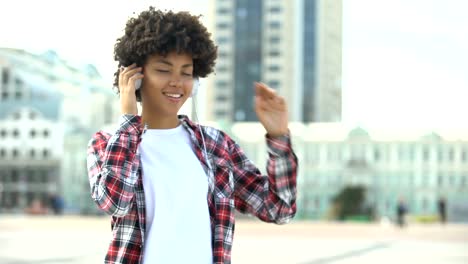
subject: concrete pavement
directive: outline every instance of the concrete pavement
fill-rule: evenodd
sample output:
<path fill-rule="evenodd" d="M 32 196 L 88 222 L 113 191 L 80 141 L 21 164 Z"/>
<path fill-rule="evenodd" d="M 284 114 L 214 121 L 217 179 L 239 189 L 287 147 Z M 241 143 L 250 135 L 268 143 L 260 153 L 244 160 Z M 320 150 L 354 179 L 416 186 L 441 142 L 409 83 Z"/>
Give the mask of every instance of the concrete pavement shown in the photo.
<path fill-rule="evenodd" d="M 232 259 L 234 263 L 255 263 L 318 264 L 339 263 L 348 264 L 361 263 L 416 263 L 433 264 L 468 263 L 468 225 L 411 225 L 403 230 L 389 225 L 367 224 L 350 224 L 315 222 L 295 222 L 282 226 L 267 224 L 256 221 L 243 220 L 237 222 L 236 226 Z M 101 263 L 111 235 L 108 217 L 83 217 L 77 216 L 45 217 L 5 216 L 0 215 L 0 264 L 51 263 L 78 264 Z"/>

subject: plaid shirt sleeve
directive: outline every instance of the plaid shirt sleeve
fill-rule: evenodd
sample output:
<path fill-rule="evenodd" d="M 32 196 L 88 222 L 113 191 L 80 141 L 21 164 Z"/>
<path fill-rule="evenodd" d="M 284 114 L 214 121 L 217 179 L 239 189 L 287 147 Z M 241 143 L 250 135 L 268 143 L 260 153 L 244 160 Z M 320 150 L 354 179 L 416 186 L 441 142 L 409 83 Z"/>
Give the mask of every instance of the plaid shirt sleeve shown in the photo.
<path fill-rule="evenodd" d="M 131 206 L 131 202 L 135 192 L 135 185 L 137 182 L 137 175 L 134 162 L 138 145 L 139 136 L 141 133 L 141 117 L 133 115 L 122 115 L 120 119 L 120 125 L 113 135 L 101 131 L 94 134 L 93 138 L 89 141 L 87 153 L 87 167 L 91 190 L 91 195 L 96 204 L 105 212 L 110 215 L 118 217 L 125 216 Z"/>
<path fill-rule="evenodd" d="M 296 212 L 296 180 L 298 160 L 292 149 L 289 135 L 272 138 L 267 135 L 266 138 L 268 150 L 267 175 L 262 175 L 252 162 L 247 158 L 241 148 L 234 142 L 230 141 L 230 153 L 233 164 L 235 183 L 235 201 L 236 209 L 244 213 L 249 213 L 256 216 L 263 221 L 281 224 L 287 223 L 292 219 Z"/>

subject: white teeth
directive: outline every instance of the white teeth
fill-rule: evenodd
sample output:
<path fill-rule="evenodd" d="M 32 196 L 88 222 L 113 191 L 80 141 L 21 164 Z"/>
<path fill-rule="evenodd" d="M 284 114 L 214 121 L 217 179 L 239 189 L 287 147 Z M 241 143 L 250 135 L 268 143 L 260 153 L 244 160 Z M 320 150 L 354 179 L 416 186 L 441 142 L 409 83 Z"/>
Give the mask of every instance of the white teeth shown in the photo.
<path fill-rule="evenodd" d="M 179 98 L 183 96 L 181 94 L 177 94 L 165 93 L 165 95 L 173 98 Z"/>

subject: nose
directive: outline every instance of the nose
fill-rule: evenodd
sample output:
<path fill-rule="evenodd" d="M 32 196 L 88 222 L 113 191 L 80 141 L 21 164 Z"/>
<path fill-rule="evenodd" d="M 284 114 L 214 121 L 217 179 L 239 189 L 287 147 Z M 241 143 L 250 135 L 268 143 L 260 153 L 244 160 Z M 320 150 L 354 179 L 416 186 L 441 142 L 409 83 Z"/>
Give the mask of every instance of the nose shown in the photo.
<path fill-rule="evenodd" d="M 182 79 L 174 76 L 170 81 L 169 84 L 171 87 L 181 87 L 183 83 Z"/>

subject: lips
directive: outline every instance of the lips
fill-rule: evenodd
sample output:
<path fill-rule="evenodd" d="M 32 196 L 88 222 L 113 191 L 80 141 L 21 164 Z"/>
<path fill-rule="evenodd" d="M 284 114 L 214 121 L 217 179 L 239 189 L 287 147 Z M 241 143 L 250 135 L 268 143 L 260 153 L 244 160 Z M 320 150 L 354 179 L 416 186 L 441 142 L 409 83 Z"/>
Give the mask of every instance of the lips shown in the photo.
<path fill-rule="evenodd" d="M 182 97 L 183 96 L 182 94 L 174 93 L 163 93 L 164 95 L 171 98 L 178 99 Z"/>

